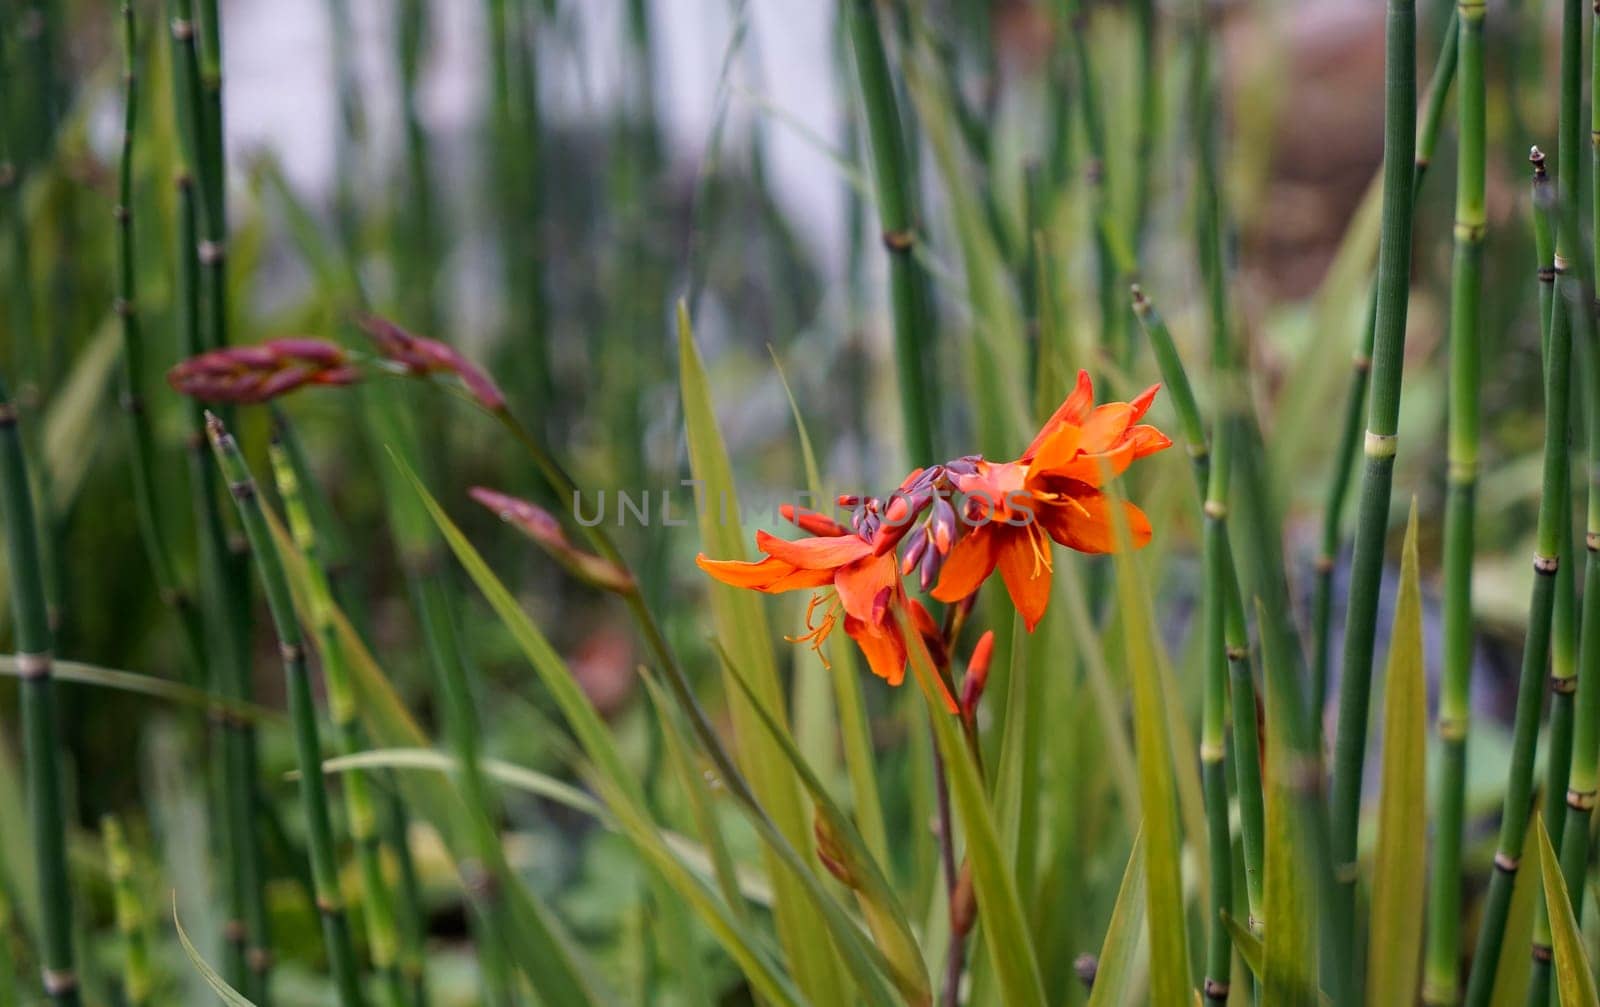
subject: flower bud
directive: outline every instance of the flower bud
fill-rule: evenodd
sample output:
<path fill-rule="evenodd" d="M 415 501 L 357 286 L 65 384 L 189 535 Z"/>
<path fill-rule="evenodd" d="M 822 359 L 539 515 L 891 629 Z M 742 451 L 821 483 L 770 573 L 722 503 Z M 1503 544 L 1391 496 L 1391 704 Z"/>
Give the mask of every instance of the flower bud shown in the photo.
<path fill-rule="evenodd" d="M 483 408 L 493 412 L 505 407 L 504 395 L 487 375 L 450 346 L 439 341 L 411 334 L 394 323 L 373 314 L 361 319 L 361 324 L 381 354 L 412 375 L 421 376 L 448 372 L 457 376 Z"/>
<path fill-rule="evenodd" d="M 994 635 L 993 630 L 988 630 L 980 637 L 970 657 L 962 683 L 961 712 L 963 719 L 970 727 L 975 721 L 976 711 L 986 685 L 993 653 Z"/>
<path fill-rule="evenodd" d="M 344 351 L 334 343 L 307 337 L 277 338 L 257 345 L 227 347 L 201 354 L 183 361 L 168 371 L 168 382 L 179 393 L 209 402 L 246 404 L 263 402 L 306 385 L 348 385 L 360 380 L 360 372 L 348 362 Z"/>
<path fill-rule="evenodd" d="M 632 594 L 636 589 L 636 583 L 629 572 L 607 559 L 581 550 L 571 543 L 557 519 L 547 511 L 527 501 L 483 487 L 473 487 L 468 494 L 476 501 L 493 511 L 539 545 L 554 559 L 575 576 L 595 587 L 621 594 Z"/>

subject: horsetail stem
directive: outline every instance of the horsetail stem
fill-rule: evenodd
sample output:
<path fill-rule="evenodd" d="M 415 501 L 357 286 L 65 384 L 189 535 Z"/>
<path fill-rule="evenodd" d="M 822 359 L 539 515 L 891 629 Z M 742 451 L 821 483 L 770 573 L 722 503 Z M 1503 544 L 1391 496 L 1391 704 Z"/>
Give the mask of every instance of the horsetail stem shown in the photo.
<path fill-rule="evenodd" d="M 1492 992 L 1510 904 L 1512 885 L 1521 860 L 1525 828 L 1531 812 L 1533 775 L 1542 699 L 1542 682 L 1549 656 L 1552 612 L 1562 536 L 1570 533 L 1561 527 L 1565 508 L 1563 500 L 1570 492 L 1568 473 L 1568 438 L 1570 399 L 1571 313 L 1568 296 L 1555 296 L 1545 356 L 1545 436 L 1542 483 L 1528 627 L 1519 682 L 1510 761 L 1493 877 L 1488 888 L 1465 1001 L 1471 1007 L 1484 1007 Z M 1563 165 L 1577 162 L 1567 152 L 1577 120 L 1576 54 L 1568 50 L 1576 40 L 1577 7 L 1568 0 L 1563 41 L 1563 83 L 1560 145 Z M 1557 285 L 1571 285 L 1561 248 L 1566 247 L 1566 227 L 1559 228 L 1554 263 Z M 1558 176 L 1558 185 L 1570 185 L 1574 175 Z M 1564 188 L 1557 202 L 1567 196 Z"/>
<path fill-rule="evenodd" d="M 1213 420 L 1210 464 L 1199 481 L 1205 525 L 1202 549 L 1208 587 L 1223 590 L 1222 634 L 1233 710 L 1234 778 L 1238 799 L 1249 926 L 1258 932 L 1263 924 L 1265 825 L 1256 690 L 1240 580 L 1227 523 L 1238 421 L 1226 404 L 1248 394 L 1241 375 L 1230 322 L 1224 230 L 1226 216 L 1217 149 L 1222 104 L 1211 61 L 1211 33 L 1216 30 L 1202 4 L 1195 17 L 1190 89 L 1196 148 L 1196 243 L 1205 285 L 1217 414 Z"/>
<path fill-rule="evenodd" d="M 21 682 L 21 711 L 23 720 L 29 814 L 41 913 L 40 954 L 42 988 L 53 1007 L 75 1007 L 79 1002 L 73 943 L 72 894 L 68 873 L 60 745 L 52 664 L 52 634 L 45 595 L 28 467 L 23 450 L 16 404 L 0 380 L 0 513 L 4 516 L 12 612 Z"/>
<path fill-rule="evenodd" d="M 845 14 L 858 85 L 864 109 L 872 173 L 880 214 L 883 241 L 890 258 L 890 280 L 896 364 L 906 445 L 914 465 L 926 465 L 935 458 L 933 417 L 925 370 L 934 330 L 924 278 L 913 254 L 919 239 L 917 201 L 905 133 L 873 0 L 845 0 Z"/>
<path fill-rule="evenodd" d="M 1579 637 L 1576 730 L 1565 800 L 1566 813 L 1560 844 L 1560 856 L 1563 874 L 1571 891 L 1581 891 L 1590 850 L 1590 827 L 1600 782 L 1600 400 L 1595 397 L 1600 388 L 1600 349 L 1593 344 L 1592 333 L 1579 341 L 1581 388 L 1585 396 L 1588 449 L 1588 506 L 1586 516 L 1584 592 Z M 1591 156 L 1593 164 L 1600 164 L 1600 104 L 1591 104 Z M 1591 80 L 1600 79 L 1600 53 L 1592 53 Z M 1582 922 L 1584 898 L 1573 899 L 1574 918 Z M 1596 261 L 1594 281 L 1600 283 L 1600 258 Z M 1593 31 L 1600 33 L 1599 23 Z"/>
<path fill-rule="evenodd" d="M 1353 358 L 1333 467 L 1322 514 L 1320 549 L 1316 561 L 1312 608 L 1312 721 L 1321 728 L 1328 689 L 1333 580 L 1343 541 L 1344 514 L 1363 429 L 1362 420 L 1370 374 L 1375 335 L 1378 285 L 1372 284 L 1360 343 Z M 1458 65 L 1457 14 L 1453 5 L 1432 75 L 1418 131 L 1413 166 L 1413 202 L 1420 195 L 1441 128 L 1445 102 Z"/>
<path fill-rule="evenodd" d="M 276 439 L 270 449 L 274 478 L 294 545 L 306 561 L 308 596 L 306 600 L 307 616 L 320 658 L 337 754 L 352 755 L 367 748 L 357 717 L 356 698 L 343 647 L 334 626 L 335 602 L 323 563 L 318 535 L 307 501 L 310 473 L 296 461 L 300 454 Z M 341 781 L 348 827 L 357 858 L 361 882 L 361 913 L 365 924 L 371 965 L 379 980 L 381 1001 L 386 1007 L 404 1007 L 409 1002 L 407 986 L 399 966 L 399 940 L 395 906 L 384 871 L 377 815 L 369 779 L 364 771 L 356 770 L 344 774 Z M 280 437 L 286 439 L 293 435 L 280 423 Z"/>
<path fill-rule="evenodd" d="M 324 939 L 341 1007 L 359 1007 L 364 1004 L 358 971 L 338 884 L 338 867 L 326 794 L 317 719 L 303 640 L 285 571 L 264 517 L 253 479 L 236 444 L 215 415 L 206 414 L 206 432 L 228 490 L 233 496 L 260 575 L 276 632 L 285 675 L 300 780 L 299 789 L 305 815 L 316 905 L 323 922 Z"/>
<path fill-rule="evenodd" d="M 1389 0 L 1386 36 L 1385 109 L 1382 227 L 1379 253 L 1377 309 L 1361 500 L 1351 573 L 1341 675 L 1338 726 L 1335 743 L 1331 817 L 1337 903 L 1333 909 L 1342 940 L 1352 940 L 1356 928 L 1357 834 L 1365 757 L 1379 591 L 1382 579 L 1398 428 L 1412 245 L 1413 178 L 1416 142 L 1416 15 L 1413 0 Z"/>
<path fill-rule="evenodd" d="M 154 984 L 149 937 L 149 920 L 134 872 L 133 856 L 120 823 L 114 816 L 107 815 L 101 821 L 101 833 L 109 878 L 111 882 L 116 925 L 122 940 L 122 977 L 121 990 L 126 1007 L 144 1007 L 151 1002 Z"/>
<path fill-rule="evenodd" d="M 221 717 L 226 848 L 230 881 L 228 915 L 224 928 L 228 956 L 223 973 L 262 1007 L 269 1001 L 268 979 L 272 961 L 270 931 L 263 889 L 265 872 L 256 820 L 256 753 L 253 727 L 237 718 Z M 199 537 L 198 564 L 206 665 L 216 677 L 209 685 L 226 698 L 240 702 L 250 695 L 248 659 L 248 589 L 237 573 L 219 503 L 216 470 L 205 447 L 200 405 L 190 400 L 185 417 L 191 438 L 188 452 L 192 505 Z M 200 238 L 201 218 L 206 214 L 202 192 L 207 147 L 202 75 L 192 0 L 168 0 L 173 97 L 182 168 L 178 181 L 179 341 L 183 354 L 190 358 L 210 346 L 202 316 L 204 297 Z"/>
<path fill-rule="evenodd" d="M 1436 721 L 1443 768 L 1436 779 L 1438 820 L 1429 889 L 1427 948 L 1423 996 L 1426 1003 L 1453 1004 L 1458 996 L 1460 943 L 1460 852 L 1465 793 L 1465 768 L 1473 647 L 1471 587 L 1479 442 L 1479 313 L 1485 216 L 1486 139 L 1483 50 L 1484 10 L 1483 0 L 1460 0 L 1452 23 L 1457 25 L 1459 145 L 1449 341 L 1449 392 L 1444 574 L 1445 584 L 1443 678 Z"/>
<path fill-rule="evenodd" d="M 136 252 L 134 244 L 134 142 L 138 106 L 137 37 L 134 11 L 131 2 L 121 5 L 122 40 L 124 60 L 124 108 L 118 176 L 118 200 L 115 208 L 118 293 L 113 307 L 120 320 L 123 348 L 123 363 L 120 398 L 126 421 L 132 464 L 132 485 L 135 510 L 150 566 L 160 595 L 173 609 L 183 631 L 191 677 L 197 679 L 204 653 L 199 619 L 191 598 L 179 583 L 169 544 L 158 519 L 156 447 L 140 384 L 144 366 L 144 343 L 136 294 Z"/>

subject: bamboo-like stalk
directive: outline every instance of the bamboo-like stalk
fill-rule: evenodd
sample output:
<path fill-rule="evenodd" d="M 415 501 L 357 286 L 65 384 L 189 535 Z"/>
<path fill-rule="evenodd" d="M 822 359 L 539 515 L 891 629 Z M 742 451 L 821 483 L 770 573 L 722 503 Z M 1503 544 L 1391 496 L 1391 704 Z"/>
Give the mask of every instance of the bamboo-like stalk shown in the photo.
<path fill-rule="evenodd" d="M 184 636 L 191 675 L 196 677 L 204 654 L 197 610 L 177 576 L 168 541 L 158 519 L 156 447 L 140 384 L 144 366 L 144 342 L 136 295 L 136 256 L 133 227 L 134 217 L 133 153 L 139 96 L 135 15 L 131 2 L 121 6 L 125 96 L 120 158 L 118 169 L 118 201 L 115 208 L 118 292 L 114 308 L 120 320 L 123 348 L 120 402 L 126 421 L 131 456 L 133 502 L 146 552 L 159 593 L 176 613 Z"/>
<path fill-rule="evenodd" d="M 1560 845 L 1561 866 L 1570 891 L 1581 891 L 1591 847 L 1590 828 L 1600 783 L 1600 398 L 1600 351 L 1589 338 L 1579 340 L 1581 390 L 1585 393 L 1589 467 L 1584 589 L 1579 639 L 1576 730 L 1564 804 L 1567 809 Z M 1600 104 L 1591 104 L 1591 163 L 1600 165 Z M 1594 53 L 1591 62 L 1591 81 L 1600 80 L 1600 53 Z M 1573 912 L 1581 923 L 1584 899 L 1574 899 Z M 1596 264 L 1592 282 L 1600 283 L 1600 264 Z M 1593 30 L 1600 38 L 1600 23 Z M 1599 219 L 1600 208 L 1593 208 Z"/>
<path fill-rule="evenodd" d="M 12 611 L 19 668 L 30 824 L 41 913 L 40 952 L 43 990 L 53 1007 L 75 1007 L 80 1002 L 73 944 L 72 895 L 68 874 L 61 755 L 52 664 L 52 634 L 48 617 L 27 461 L 24 456 L 17 407 L 0 380 L 0 514 L 4 517 Z"/>
<path fill-rule="evenodd" d="M 1394 461 L 1398 446 L 1398 422 L 1411 263 L 1413 186 L 1416 132 L 1416 15 L 1413 0 L 1389 0 L 1386 36 L 1385 109 L 1382 227 L 1378 268 L 1378 291 L 1370 401 L 1364 447 L 1365 462 L 1345 630 L 1331 805 L 1336 892 L 1335 919 L 1345 941 L 1354 940 L 1357 871 L 1357 834 L 1366 746 L 1379 593 L 1387 535 Z"/>
<path fill-rule="evenodd" d="M 299 790 L 305 816 L 316 903 L 322 921 L 324 940 L 341 1007 L 359 1007 L 364 1003 L 359 974 L 338 883 L 338 867 L 322 767 L 321 743 L 303 639 L 283 565 L 262 512 L 255 483 L 234 440 L 215 415 L 206 414 L 206 431 L 219 467 L 237 507 L 263 585 L 275 627 L 283 663 L 300 780 Z"/>
<path fill-rule="evenodd" d="M 149 937 L 149 918 L 134 875 L 133 858 L 120 822 L 112 815 L 102 818 L 101 831 L 109 878 L 111 882 L 116 926 L 122 941 L 122 972 L 121 993 L 126 1007 L 144 1007 L 151 1002 L 154 984 Z"/>
<path fill-rule="evenodd" d="M 1372 286 L 1360 343 L 1353 358 L 1331 478 L 1323 508 L 1321 534 L 1312 601 L 1312 719 L 1320 732 L 1328 689 L 1333 580 L 1344 537 L 1344 514 L 1359 448 L 1375 338 L 1378 287 Z M 1442 125 L 1444 107 L 1458 63 L 1457 15 L 1453 6 L 1430 82 L 1428 95 L 1418 127 L 1412 177 L 1413 199 L 1420 195 Z"/>
<path fill-rule="evenodd" d="M 884 244 L 890 256 L 890 294 L 893 317 L 894 342 L 905 443 L 913 464 L 924 465 L 935 459 L 933 416 L 926 369 L 932 350 L 934 327 L 924 277 L 914 255 L 919 236 L 918 206 L 905 133 L 873 0 L 843 0 L 857 81 L 863 103 L 872 171 Z"/>
<path fill-rule="evenodd" d="M 317 533 L 306 498 L 311 483 L 298 451 L 283 442 L 294 435 L 280 422 L 278 439 L 271 445 L 271 460 L 276 484 L 293 541 L 306 561 L 310 597 L 306 599 L 310 627 L 321 661 L 329 714 L 334 730 L 334 748 L 339 755 L 350 755 L 368 748 L 358 720 L 354 688 L 343 647 L 335 631 L 333 591 L 326 574 Z M 346 821 L 355 850 L 361 881 L 361 914 L 367 934 L 368 953 L 379 984 L 379 1002 L 387 1007 L 405 1007 L 409 1002 L 409 990 L 399 965 L 399 935 L 395 905 L 382 863 L 382 846 L 371 783 L 364 771 L 354 771 L 343 775 L 342 784 Z"/>
<path fill-rule="evenodd" d="M 395 247 L 397 288 L 402 297 L 406 315 L 427 332 L 437 331 L 440 322 L 432 267 L 438 239 L 427 135 L 419 113 L 418 95 L 424 38 L 427 33 L 427 7 L 422 0 L 402 0 L 396 20 L 402 126 L 404 137 L 405 198 Z"/>
<path fill-rule="evenodd" d="M 1545 441 L 1534 578 L 1513 729 L 1512 748 L 1493 875 L 1486 896 L 1465 1002 L 1470 1007 L 1484 1007 L 1491 995 L 1506 924 L 1513 882 L 1521 861 L 1526 825 L 1531 811 L 1533 774 L 1542 701 L 1542 682 L 1549 656 L 1552 615 L 1561 538 L 1571 532 L 1561 526 L 1570 489 L 1568 474 L 1568 438 L 1570 401 L 1571 315 L 1584 309 L 1559 291 L 1552 305 L 1550 332 L 1545 355 Z M 1576 35 L 1582 8 L 1568 0 L 1564 19 L 1558 204 L 1568 197 L 1567 187 L 1577 176 L 1576 135 L 1579 104 L 1577 62 L 1582 40 Z M 1558 231 L 1554 262 L 1557 287 L 1572 286 L 1573 280 L 1564 267 L 1564 252 L 1573 238 L 1564 224 Z"/>
<path fill-rule="evenodd" d="M 1243 601 L 1227 521 L 1237 423 L 1231 421 L 1225 404 L 1248 394 L 1239 374 L 1230 321 L 1224 230 L 1226 216 L 1217 149 L 1222 105 L 1211 60 L 1211 33 L 1215 30 L 1202 3 L 1196 12 L 1189 92 L 1196 149 L 1196 249 L 1205 285 L 1217 408 L 1213 424 L 1211 464 L 1200 482 L 1205 527 L 1204 545 L 1208 586 L 1219 584 L 1225 593 L 1222 632 L 1233 709 L 1234 781 L 1238 798 L 1249 925 L 1259 933 L 1263 923 L 1265 826 L 1261 747 L 1256 715 L 1257 699 Z"/>
<path fill-rule="evenodd" d="M 1444 574 L 1444 660 L 1436 726 L 1443 765 L 1436 779 L 1437 822 L 1429 888 L 1429 928 L 1423 999 L 1430 1004 L 1452 1004 L 1458 997 L 1461 899 L 1460 852 L 1465 796 L 1466 742 L 1469 719 L 1473 640 L 1471 589 L 1479 440 L 1479 318 L 1485 214 L 1486 143 L 1483 45 L 1485 8 L 1482 0 L 1460 0 L 1457 9 L 1459 65 L 1457 96 L 1459 139 L 1449 346 L 1450 360 Z"/>
<path fill-rule="evenodd" d="M 1577 663 L 1571 649 L 1575 646 L 1573 564 L 1571 501 L 1570 488 L 1560 499 L 1558 559 L 1551 618 L 1552 627 L 1550 689 L 1551 697 L 1543 806 L 1541 812 L 1552 837 L 1561 836 L 1564 854 L 1568 811 L 1572 799 L 1571 778 L 1585 760 L 1582 754 L 1591 744 L 1582 736 L 1593 731 L 1593 725 L 1573 724 L 1581 709 L 1576 693 L 1580 686 Z M 1548 354 L 1552 300 L 1555 295 L 1554 228 L 1551 220 L 1555 197 L 1542 154 L 1535 146 L 1529 156 L 1534 169 L 1533 216 L 1539 280 L 1541 347 Z M 1553 956 L 1548 907 L 1540 890 L 1532 937 L 1532 955 L 1527 1004 L 1542 1007 L 1550 1003 Z M 1586 375 L 1590 354 L 1583 340 L 1576 340 Z M 1582 831 L 1587 838 L 1588 814 L 1581 815 Z M 1600 610 L 1600 596 L 1593 601 Z M 1565 800 L 1553 799 L 1559 793 Z"/>

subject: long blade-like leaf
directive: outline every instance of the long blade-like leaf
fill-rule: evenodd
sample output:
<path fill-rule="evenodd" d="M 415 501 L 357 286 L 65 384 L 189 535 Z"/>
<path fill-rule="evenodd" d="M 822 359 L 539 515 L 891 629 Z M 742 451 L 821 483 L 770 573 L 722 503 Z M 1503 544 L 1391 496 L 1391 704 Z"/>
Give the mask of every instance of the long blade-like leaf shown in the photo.
<path fill-rule="evenodd" d="M 1144 835 L 1142 829 L 1135 837 L 1099 958 L 1088 1007 L 1118 1007 L 1135 1001 L 1139 949 L 1146 941 L 1147 877 L 1144 852 Z"/>
<path fill-rule="evenodd" d="M 1554 851 L 1541 814 L 1535 819 L 1541 871 L 1553 942 L 1557 987 L 1562 1007 L 1600 1007 L 1595 978 L 1584 947 L 1558 857 Z"/>
<path fill-rule="evenodd" d="M 1417 545 L 1417 506 L 1413 499 L 1403 550 L 1400 588 L 1391 637 L 1385 689 L 1381 796 L 1374 872 L 1367 980 L 1369 1006 L 1414 1004 L 1420 975 L 1426 858 L 1426 830 L 1418 819 L 1426 807 L 1425 745 L 1427 709 Z"/>

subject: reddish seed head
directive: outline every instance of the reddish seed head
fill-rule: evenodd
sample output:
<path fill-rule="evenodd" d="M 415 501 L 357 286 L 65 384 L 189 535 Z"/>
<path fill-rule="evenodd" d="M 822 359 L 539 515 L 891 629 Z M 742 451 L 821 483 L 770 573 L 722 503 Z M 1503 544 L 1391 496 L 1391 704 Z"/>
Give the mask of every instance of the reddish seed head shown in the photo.
<path fill-rule="evenodd" d="M 569 541 L 558 520 L 547 511 L 530 502 L 484 487 L 474 487 L 469 490 L 471 498 L 493 511 L 539 545 L 552 557 L 576 577 L 596 587 L 622 594 L 631 594 L 637 587 L 630 573 L 611 561 L 580 549 Z"/>
<path fill-rule="evenodd" d="M 413 375 L 422 376 L 440 373 L 455 374 L 484 408 L 492 412 L 502 409 L 505 404 L 504 395 L 487 375 L 445 343 L 412 334 L 390 321 L 375 315 L 367 315 L 361 319 L 361 324 L 381 354 Z"/>
<path fill-rule="evenodd" d="M 254 403 L 263 402 L 308 384 L 342 385 L 360 380 L 360 372 L 348 362 L 344 351 L 336 345 L 323 340 L 305 337 L 271 339 L 258 345 L 221 348 L 181 362 L 168 371 L 169 385 L 182 394 L 210 402 Z"/>

